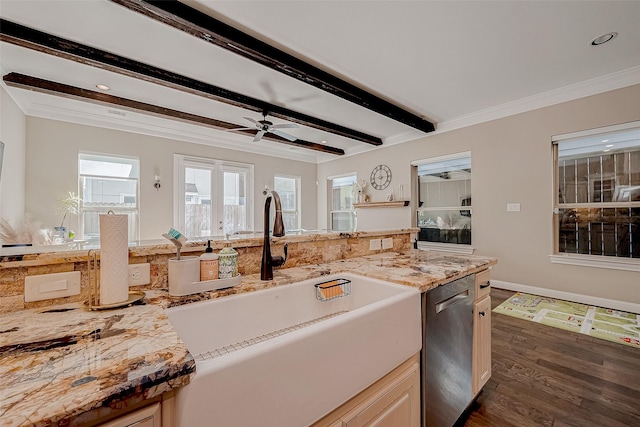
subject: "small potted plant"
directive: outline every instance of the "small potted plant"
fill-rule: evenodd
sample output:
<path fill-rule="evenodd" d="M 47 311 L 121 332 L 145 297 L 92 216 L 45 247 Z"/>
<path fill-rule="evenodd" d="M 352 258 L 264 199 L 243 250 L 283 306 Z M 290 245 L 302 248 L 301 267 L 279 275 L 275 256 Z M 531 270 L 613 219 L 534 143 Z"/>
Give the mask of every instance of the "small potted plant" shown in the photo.
<path fill-rule="evenodd" d="M 70 219 L 72 214 L 79 214 L 80 210 L 80 204 L 82 200 L 79 196 L 76 196 L 74 192 L 68 192 L 68 195 L 57 199 L 61 206 L 60 212 L 64 213 L 60 227 L 54 227 L 54 243 L 63 243 L 68 240 L 73 240 L 74 234 L 72 230 L 67 231 L 67 227 L 64 226 L 65 219 L 69 218 L 69 228 L 70 226 Z"/>

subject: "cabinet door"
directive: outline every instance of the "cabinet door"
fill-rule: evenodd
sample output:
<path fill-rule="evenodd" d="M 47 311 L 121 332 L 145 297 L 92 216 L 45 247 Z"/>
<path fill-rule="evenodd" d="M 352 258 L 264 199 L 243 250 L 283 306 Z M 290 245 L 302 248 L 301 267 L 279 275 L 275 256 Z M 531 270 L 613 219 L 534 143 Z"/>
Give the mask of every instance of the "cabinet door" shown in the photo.
<path fill-rule="evenodd" d="M 381 427 L 396 427 L 400 426 L 413 427 L 419 427 L 420 402 L 419 364 L 414 364 L 411 369 L 375 394 L 342 417 L 343 425 L 347 427 L 374 426 Z"/>
<path fill-rule="evenodd" d="M 473 380 L 472 389 L 474 396 L 478 393 L 490 378 L 491 374 L 491 298 L 487 296 L 474 304 L 474 334 L 473 353 L 472 376 Z"/>
<path fill-rule="evenodd" d="M 98 427 L 161 427 L 161 407 L 160 403 L 155 403 L 133 412 L 101 425 Z"/>

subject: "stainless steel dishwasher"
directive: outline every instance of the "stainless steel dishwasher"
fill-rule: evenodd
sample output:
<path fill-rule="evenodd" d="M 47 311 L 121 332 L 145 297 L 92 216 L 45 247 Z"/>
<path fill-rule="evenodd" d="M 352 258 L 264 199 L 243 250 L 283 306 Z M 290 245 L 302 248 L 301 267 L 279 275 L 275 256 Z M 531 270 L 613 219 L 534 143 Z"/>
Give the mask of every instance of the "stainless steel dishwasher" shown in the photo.
<path fill-rule="evenodd" d="M 451 427 L 473 400 L 472 387 L 472 364 L 474 289 L 474 275 L 470 275 L 428 291 L 422 294 L 423 346 L 421 356 L 422 406 L 422 424 L 427 427 Z"/>

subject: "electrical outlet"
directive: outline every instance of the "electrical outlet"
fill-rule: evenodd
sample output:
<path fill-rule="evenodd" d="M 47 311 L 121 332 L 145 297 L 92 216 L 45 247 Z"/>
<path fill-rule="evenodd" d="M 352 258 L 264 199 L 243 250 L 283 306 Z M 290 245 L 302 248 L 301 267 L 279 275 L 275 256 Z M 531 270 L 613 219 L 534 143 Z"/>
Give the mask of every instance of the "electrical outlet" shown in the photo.
<path fill-rule="evenodd" d="M 145 285 L 150 283 L 150 263 L 142 263 L 140 264 L 128 264 L 128 285 L 131 286 Z"/>
<path fill-rule="evenodd" d="M 382 249 L 389 249 L 393 247 L 393 238 L 384 238 L 386 239 L 382 239 Z"/>
<path fill-rule="evenodd" d="M 370 250 L 380 250 L 382 246 L 381 243 L 381 239 L 371 239 L 370 242 Z"/>
<path fill-rule="evenodd" d="M 507 206 L 507 212 L 520 212 L 520 203 L 508 203 Z"/>

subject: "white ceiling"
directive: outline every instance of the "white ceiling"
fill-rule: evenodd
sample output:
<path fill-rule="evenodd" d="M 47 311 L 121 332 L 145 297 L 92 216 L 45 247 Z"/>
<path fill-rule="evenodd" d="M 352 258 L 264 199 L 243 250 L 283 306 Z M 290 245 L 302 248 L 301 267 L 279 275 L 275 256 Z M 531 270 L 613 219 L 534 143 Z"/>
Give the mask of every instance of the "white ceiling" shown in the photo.
<path fill-rule="evenodd" d="M 437 123 L 438 132 L 634 84 L 640 83 L 640 1 L 202 1 L 184 2 L 417 114 Z M 34 1 L 0 0 L 0 14 L 2 18 L 124 56 L 383 138 L 385 146 L 422 137 L 426 134 L 319 90 L 106 0 L 62 0 Z M 253 138 L 128 111 L 91 104 L 4 86 L 11 96 L 27 114 L 186 140 L 316 163 L 331 160 L 337 156 L 266 141 L 252 143 Z M 2 42 L 0 46 L 1 73 L 15 72 L 93 90 L 98 82 L 111 86 L 110 94 L 247 126 L 244 116 L 260 119 L 260 114 Z M 373 150 L 375 146 L 305 127 L 286 131 L 302 139 L 344 149 L 348 155 Z M 613 30 L 620 35 L 605 46 L 590 46 L 591 39 Z"/>

